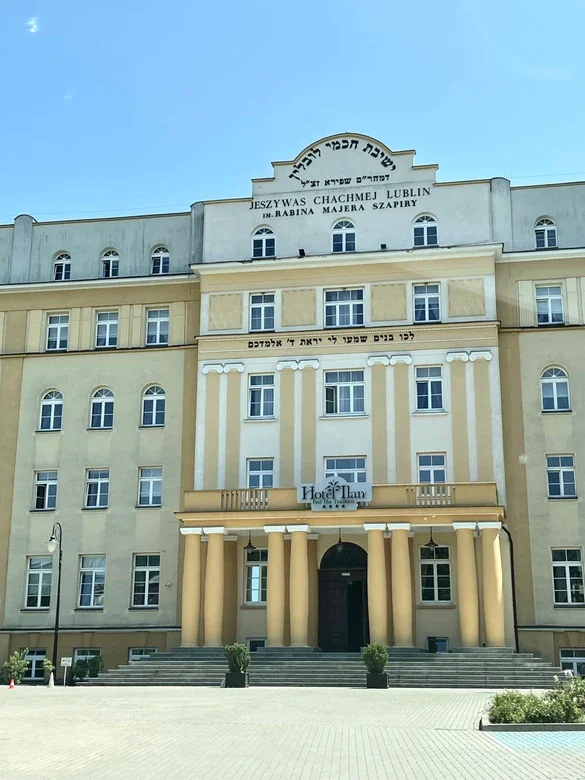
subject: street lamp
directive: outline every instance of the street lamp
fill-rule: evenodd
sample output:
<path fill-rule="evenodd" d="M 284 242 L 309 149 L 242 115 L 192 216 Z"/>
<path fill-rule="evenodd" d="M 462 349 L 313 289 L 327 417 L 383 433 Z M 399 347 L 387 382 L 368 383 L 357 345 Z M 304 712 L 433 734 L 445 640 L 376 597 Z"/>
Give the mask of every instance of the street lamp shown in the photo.
<path fill-rule="evenodd" d="M 57 595 L 56 600 L 55 622 L 53 648 L 52 661 L 55 671 L 55 676 L 57 669 L 58 647 L 59 622 L 61 587 L 62 548 L 62 528 L 59 522 L 56 522 L 53 527 L 50 539 L 47 542 L 47 549 L 52 554 L 59 548 Z"/>

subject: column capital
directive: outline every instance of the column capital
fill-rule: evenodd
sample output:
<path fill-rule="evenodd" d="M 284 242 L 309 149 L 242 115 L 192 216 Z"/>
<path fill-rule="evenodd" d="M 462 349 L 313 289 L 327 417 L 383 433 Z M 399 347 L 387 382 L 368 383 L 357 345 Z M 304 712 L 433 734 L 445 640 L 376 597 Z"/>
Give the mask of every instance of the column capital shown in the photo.
<path fill-rule="evenodd" d="M 455 531 L 460 530 L 471 530 L 476 531 L 476 522 L 455 522 L 451 524 Z"/>
<path fill-rule="evenodd" d="M 219 534 L 225 535 L 226 531 L 225 527 L 204 527 L 202 532 L 206 535 Z"/>
<path fill-rule="evenodd" d="M 410 532 L 411 528 L 411 523 L 388 523 L 387 526 L 388 531 L 392 532 L 393 531 L 405 531 Z"/>
<path fill-rule="evenodd" d="M 310 531 L 310 526 L 308 525 L 297 525 L 293 526 L 287 526 L 287 529 L 288 533 L 299 532 L 303 531 L 301 532 L 309 533 Z"/>
<path fill-rule="evenodd" d="M 179 532 L 183 535 L 189 535 L 193 534 L 202 535 L 203 531 L 203 528 L 181 527 Z"/>
<path fill-rule="evenodd" d="M 240 362 L 231 362 L 227 363 L 224 363 L 223 368 L 223 372 L 227 374 L 232 371 L 236 371 L 239 373 L 243 373 L 245 369 L 244 363 Z"/>
<path fill-rule="evenodd" d="M 495 529 L 500 530 L 501 528 L 501 523 L 498 521 L 491 521 L 487 522 L 478 522 L 477 525 L 480 531 L 485 530 Z"/>
<path fill-rule="evenodd" d="M 455 351 L 447 353 L 446 357 L 446 361 L 449 363 L 458 360 L 465 362 L 469 361 L 469 354 L 465 351 Z"/>
<path fill-rule="evenodd" d="M 303 360 L 298 360 L 298 368 L 301 370 L 308 368 L 319 369 L 319 360 L 315 359 L 307 359 Z"/>
<path fill-rule="evenodd" d="M 209 363 L 203 365 L 202 370 L 202 374 L 206 375 L 212 372 L 215 372 L 219 374 L 223 373 L 223 363 Z"/>
<path fill-rule="evenodd" d="M 386 531 L 386 523 L 364 523 L 363 526 L 364 531 L 375 531 L 377 530 L 382 531 Z"/>
<path fill-rule="evenodd" d="M 492 351 L 488 350 L 480 350 L 476 351 L 470 351 L 469 358 L 471 362 L 475 362 L 476 360 L 483 359 L 487 361 L 491 361 L 493 357 Z"/>
<path fill-rule="evenodd" d="M 412 358 L 410 354 L 393 354 L 390 358 L 389 363 L 393 366 L 400 363 L 408 365 L 412 364 Z"/>
<path fill-rule="evenodd" d="M 287 369 L 293 370 L 297 370 L 299 367 L 298 360 L 279 360 L 277 363 L 277 370 L 280 371 Z"/>
<path fill-rule="evenodd" d="M 263 530 L 266 534 L 273 533 L 285 533 L 286 527 L 284 526 L 264 526 Z"/>
<path fill-rule="evenodd" d="M 368 357 L 367 362 L 367 366 L 372 366 L 379 365 L 386 366 L 390 365 L 390 357 L 387 355 L 381 354 L 383 355 L 377 355 Z"/>

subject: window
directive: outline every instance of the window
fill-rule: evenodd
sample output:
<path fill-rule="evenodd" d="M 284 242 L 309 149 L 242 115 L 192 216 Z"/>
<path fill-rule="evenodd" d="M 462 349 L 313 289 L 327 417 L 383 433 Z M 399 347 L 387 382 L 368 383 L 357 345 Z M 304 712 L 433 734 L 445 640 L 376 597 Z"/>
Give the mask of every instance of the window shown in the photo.
<path fill-rule="evenodd" d="M 50 608 L 52 581 L 52 572 L 53 560 L 52 556 L 42 556 L 40 557 L 29 557 L 27 564 L 27 572 L 25 606 L 28 609 L 35 609 Z"/>
<path fill-rule="evenodd" d="M 59 314 L 55 315 L 49 315 L 48 319 L 47 334 L 47 351 L 66 350 L 68 346 L 68 338 L 69 318 L 69 314 Z"/>
<path fill-rule="evenodd" d="M 139 506 L 161 506 L 162 502 L 162 467 L 147 467 L 139 469 Z"/>
<path fill-rule="evenodd" d="M 349 371 L 325 371 L 325 415 L 338 415 L 361 414 L 365 413 L 364 396 L 364 370 L 353 370 Z"/>
<path fill-rule="evenodd" d="M 260 648 L 264 648 L 266 645 L 266 637 L 259 638 L 261 637 L 248 637 L 246 640 L 247 649 L 251 652 L 255 652 Z"/>
<path fill-rule="evenodd" d="M 576 648 L 566 649 L 560 648 L 560 665 L 562 670 L 571 670 L 575 676 L 585 676 L 585 648 Z"/>
<path fill-rule="evenodd" d="M 113 347 L 117 346 L 118 336 L 118 312 L 98 312 L 96 323 L 96 347 L 100 348 L 107 347 Z"/>
<path fill-rule="evenodd" d="M 109 250 L 103 253 L 101 263 L 101 274 L 102 278 L 108 278 L 117 277 L 119 274 L 119 253 L 115 250 Z"/>
<path fill-rule="evenodd" d="M 73 660 L 74 664 L 80 661 L 88 662 L 93 658 L 101 656 L 101 648 L 74 648 Z"/>
<path fill-rule="evenodd" d="M 249 377 L 249 415 L 251 418 L 274 417 L 274 375 L 268 374 L 266 375 L 253 375 Z"/>
<path fill-rule="evenodd" d="M 46 656 L 46 649 L 33 649 L 26 652 L 25 659 L 28 663 L 27 670 L 23 677 L 24 680 L 39 681 L 43 681 L 45 673 L 43 666 L 43 662 Z"/>
<path fill-rule="evenodd" d="M 153 251 L 151 255 L 151 273 L 154 275 L 168 274 L 170 267 L 170 254 L 168 248 L 164 246 L 158 246 Z"/>
<path fill-rule="evenodd" d="M 61 430 L 62 424 L 63 396 L 58 390 L 53 390 L 48 392 L 43 396 L 41 404 L 41 410 L 39 428 L 43 431 L 52 431 Z"/>
<path fill-rule="evenodd" d="M 137 554 L 134 556 L 133 579 L 133 591 L 132 606 L 137 607 L 158 606 L 159 602 L 160 568 L 160 555 L 156 554 Z"/>
<path fill-rule="evenodd" d="M 433 366 L 429 367 L 416 367 L 416 409 L 419 411 L 430 411 L 443 410 L 442 368 L 439 366 Z"/>
<path fill-rule="evenodd" d="M 109 469 L 99 469 L 97 470 L 87 469 L 86 490 L 86 497 L 85 508 L 105 508 L 108 506 L 109 484 Z"/>
<path fill-rule="evenodd" d="M 440 285 L 437 283 L 413 285 L 414 309 L 414 322 L 436 322 L 440 320 Z"/>
<path fill-rule="evenodd" d="M 90 608 L 103 607 L 105 583 L 105 575 L 106 559 L 105 555 L 98 555 L 96 556 L 81 556 L 79 600 L 79 607 L 84 608 Z"/>
<path fill-rule="evenodd" d="M 267 597 L 267 591 L 268 549 L 256 549 L 254 550 L 245 551 L 246 559 L 246 583 L 245 602 L 248 604 L 255 604 L 266 603 Z"/>
<path fill-rule="evenodd" d="M 421 602 L 451 602 L 451 584 L 449 554 L 449 546 L 438 546 L 432 549 L 423 546 L 419 548 L 420 554 Z"/>
<path fill-rule="evenodd" d="M 168 344 L 169 328 L 169 309 L 152 309 L 147 311 L 147 324 L 146 345 L 155 345 Z"/>
<path fill-rule="evenodd" d="M 356 238 L 355 227 L 352 222 L 346 220 L 342 220 L 334 224 L 332 236 L 332 249 L 334 253 L 345 252 L 351 252 L 355 251 L 356 245 Z"/>
<path fill-rule="evenodd" d="M 274 309 L 275 296 L 274 293 L 260 293 L 250 295 L 250 331 L 273 331 L 275 326 Z"/>
<path fill-rule="evenodd" d="M 325 327 L 346 327 L 364 325 L 364 293 L 363 289 L 352 289 L 350 290 L 334 290 L 325 292 Z"/>
<path fill-rule="evenodd" d="M 335 458 L 325 458 L 325 478 L 333 477 L 337 477 L 350 483 L 367 481 L 366 466 L 366 457 L 337 457 Z"/>
<path fill-rule="evenodd" d="M 274 231 L 266 226 L 255 231 L 252 243 L 252 258 L 275 257 L 275 238 Z"/>
<path fill-rule="evenodd" d="M 540 218 L 535 225 L 535 244 L 537 249 L 556 248 L 557 246 L 557 233 L 554 221 L 548 218 Z"/>
<path fill-rule="evenodd" d="M 129 663 L 137 662 L 156 654 L 158 648 L 151 647 L 147 647 L 139 648 L 133 647 L 135 648 L 129 648 Z"/>
<path fill-rule="evenodd" d="M 568 411 L 570 407 L 568 377 L 566 372 L 562 369 L 557 367 L 552 367 L 544 371 L 541 376 L 542 410 L 546 412 L 557 411 Z"/>
<path fill-rule="evenodd" d="M 423 215 L 415 219 L 413 230 L 413 244 L 415 247 L 424 246 L 436 246 L 438 243 L 438 228 L 436 219 L 429 215 Z"/>
<path fill-rule="evenodd" d="M 249 459 L 247 467 L 247 484 L 249 488 L 272 488 L 274 483 L 274 470 L 273 459 Z"/>
<path fill-rule="evenodd" d="M 143 395 L 142 402 L 142 426 L 149 427 L 164 426 L 166 413 L 166 397 L 164 389 L 162 387 L 154 385 L 146 389 Z"/>
<path fill-rule="evenodd" d="M 546 286 L 536 286 L 537 321 L 539 325 L 564 324 L 562 289 L 561 285 L 548 285 Z"/>
<path fill-rule="evenodd" d="M 434 453 L 429 454 L 417 454 L 418 464 L 418 483 L 445 483 L 446 479 L 445 457 L 444 453 Z"/>
<path fill-rule="evenodd" d="M 44 472 L 36 472 L 35 481 L 35 495 L 34 510 L 54 510 L 56 506 L 57 490 L 57 471 L 48 471 Z"/>
<path fill-rule="evenodd" d="M 583 580 L 582 552 L 580 548 L 570 548 L 568 549 L 552 549 L 552 558 L 554 598 L 554 603 L 560 605 L 582 604 L 585 602 Z"/>
<path fill-rule="evenodd" d="M 103 388 L 98 390 L 93 394 L 91 406 L 91 412 L 90 429 L 109 429 L 113 427 L 114 404 L 114 394 L 109 388 Z"/>
<path fill-rule="evenodd" d="M 61 253 L 55 258 L 53 278 L 56 281 L 64 281 L 70 279 L 71 263 L 71 258 L 69 254 L 65 253 Z"/>
<path fill-rule="evenodd" d="M 576 498 L 576 492 L 574 458 L 572 455 L 546 455 L 548 487 L 548 494 L 549 498 Z"/>

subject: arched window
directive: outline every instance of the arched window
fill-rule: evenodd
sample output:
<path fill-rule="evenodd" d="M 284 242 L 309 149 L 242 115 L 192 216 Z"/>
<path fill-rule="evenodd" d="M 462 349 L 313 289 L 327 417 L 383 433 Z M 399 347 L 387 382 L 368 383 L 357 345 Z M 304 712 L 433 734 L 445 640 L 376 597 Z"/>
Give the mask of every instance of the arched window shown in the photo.
<path fill-rule="evenodd" d="M 557 248 L 557 231 L 556 226 L 553 220 L 549 218 L 540 218 L 535 225 L 535 244 L 537 249 L 553 248 Z"/>
<path fill-rule="evenodd" d="M 156 247 L 151 254 L 151 273 L 154 275 L 168 274 L 170 267 L 170 253 L 167 247 L 162 245 Z"/>
<path fill-rule="evenodd" d="M 67 253 L 61 253 L 54 259 L 53 274 L 53 279 L 56 281 L 70 280 L 71 264 L 71 256 Z"/>
<path fill-rule="evenodd" d="M 101 388 L 94 393 L 92 397 L 91 407 L 90 424 L 90 429 L 107 429 L 113 427 L 114 405 L 114 394 L 109 388 Z"/>
<path fill-rule="evenodd" d="M 542 410 L 546 412 L 555 411 L 566 411 L 570 409 L 569 385 L 567 372 L 558 367 L 551 367 L 542 372 L 541 379 Z"/>
<path fill-rule="evenodd" d="M 43 395 L 41 403 L 40 420 L 39 429 L 43 431 L 57 431 L 62 429 L 62 423 L 63 397 L 62 393 L 56 390 L 51 390 Z"/>
<path fill-rule="evenodd" d="M 432 215 L 421 215 L 414 220 L 413 233 L 413 244 L 415 247 L 424 246 L 438 246 L 438 228 L 437 221 Z"/>
<path fill-rule="evenodd" d="M 166 397 L 164 389 L 159 386 L 153 385 L 146 389 L 142 398 L 142 426 L 149 427 L 164 426 L 165 422 L 166 408 Z"/>
<path fill-rule="evenodd" d="M 252 250 L 252 258 L 275 257 L 275 235 L 273 230 L 268 227 L 262 227 L 255 231 L 253 235 Z"/>
<path fill-rule="evenodd" d="M 101 274 L 102 278 L 106 278 L 117 277 L 119 273 L 119 254 L 114 248 L 106 251 L 102 254 L 101 265 Z"/>
<path fill-rule="evenodd" d="M 356 238 L 355 227 L 353 223 L 347 220 L 341 220 L 333 225 L 332 240 L 332 250 L 334 253 L 341 252 L 350 252 L 355 251 L 356 245 Z"/>

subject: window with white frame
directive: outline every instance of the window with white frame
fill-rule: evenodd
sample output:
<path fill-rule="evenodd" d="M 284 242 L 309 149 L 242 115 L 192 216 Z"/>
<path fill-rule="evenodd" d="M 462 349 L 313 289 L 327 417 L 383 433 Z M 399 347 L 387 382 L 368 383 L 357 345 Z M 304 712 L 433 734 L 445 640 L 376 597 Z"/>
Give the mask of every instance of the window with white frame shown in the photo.
<path fill-rule="evenodd" d="M 449 546 L 439 545 L 433 549 L 423 546 L 419 547 L 420 555 L 421 602 L 451 602 L 451 578 Z"/>
<path fill-rule="evenodd" d="M 143 394 L 142 401 L 142 427 L 159 427 L 165 425 L 166 411 L 166 397 L 165 390 L 160 386 L 154 385 L 147 388 Z"/>
<path fill-rule="evenodd" d="M 273 331 L 275 327 L 275 293 L 258 293 L 250 295 L 250 331 Z"/>
<path fill-rule="evenodd" d="M 557 230 L 554 221 L 549 218 L 540 218 L 535 225 L 535 245 L 537 249 L 553 248 L 557 248 Z"/>
<path fill-rule="evenodd" d="M 61 281 L 70 280 L 71 268 L 71 256 L 67 253 L 60 253 L 55 259 L 53 269 L 53 279 L 56 281 Z"/>
<path fill-rule="evenodd" d="M 418 482 L 422 484 L 429 484 L 446 483 L 446 478 L 445 453 L 420 453 L 417 455 L 418 467 Z"/>
<path fill-rule="evenodd" d="M 267 374 L 265 375 L 251 375 L 249 378 L 249 418 L 274 417 L 274 374 Z"/>
<path fill-rule="evenodd" d="M 267 458 L 249 459 L 247 462 L 247 484 L 248 488 L 272 488 L 274 485 L 274 463 L 273 459 Z"/>
<path fill-rule="evenodd" d="M 41 471 L 35 472 L 35 489 L 34 510 L 53 510 L 56 508 L 57 488 L 57 478 L 58 472 L 56 471 Z"/>
<path fill-rule="evenodd" d="M 88 662 L 93 658 L 101 656 L 101 648 L 74 648 L 73 659 L 74 665 L 78 662 Z"/>
<path fill-rule="evenodd" d="M 68 346 L 69 314 L 56 314 L 48 316 L 47 327 L 47 338 L 46 347 L 47 351 L 51 351 L 66 350 Z"/>
<path fill-rule="evenodd" d="M 558 367 L 551 367 L 542 372 L 541 377 L 541 389 L 542 411 L 547 412 L 562 411 L 566 411 L 570 410 L 569 386 L 567 373 L 562 369 Z"/>
<path fill-rule="evenodd" d="M 91 404 L 90 425 L 90 429 L 109 429 L 113 427 L 114 407 L 114 394 L 109 388 L 102 388 L 93 393 Z"/>
<path fill-rule="evenodd" d="M 52 574 L 53 560 L 52 556 L 36 556 L 27 558 L 27 572 L 26 585 L 25 608 L 30 609 L 42 609 L 50 607 L 52 583 Z"/>
<path fill-rule="evenodd" d="M 546 460 L 548 487 L 548 498 L 576 498 L 576 489 L 574 459 L 573 455 L 563 454 L 565 455 L 547 455 Z"/>
<path fill-rule="evenodd" d="M 350 483 L 367 481 L 366 457 L 325 457 L 325 478 L 333 477 L 337 477 Z"/>
<path fill-rule="evenodd" d="M 158 275 L 168 274 L 170 269 L 170 252 L 166 246 L 158 246 L 153 251 L 151 255 L 151 274 Z"/>
<path fill-rule="evenodd" d="M 437 283 L 424 283 L 426 284 L 413 285 L 414 322 L 438 322 L 440 319 L 440 285 Z"/>
<path fill-rule="evenodd" d="M 106 572 L 106 555 L 94 555 L 92 556 L 81 556 L 80 565 L 79 608 L 98 608 L 103 607 Z"/>
<path fill-rule="evenodd" d="M 26 672 L 23 676 L 23 680 L 36 681 L 43 681 L 45 674 L 43 663 L 46 657 L 46 649 L 28 649 L 25 658 L 28 664 Z"/>
<path fill-rule="evenodd" d="M 117 346 L 118 340 L 118 311 L 109 311 L 107 312 L 98 312 L 96 320 L 96 347 L 99 348 L 113 347 Z"/>
<path fill-rule="evenodd" d="M 88 469 L 86 473 L 86 497 L 85 508 L 107 508 L 108 504 L 109 490 L 109 479 L 110 473 L 109 469 Z"/>
<path fill-rule="evenodd" d="M 168 344 L 169 336 L 169 309 L 151 309 L 147 311 L 147 322 L 146 345 L 164 345 Z"/>
<path fill-rule="evenodd" d="M 51 390 L 43 395 L 41 403 L 39 429 L 42 431 L 56 431 L 61 430 L 62 426 L 63 402 L 63 396 L 61 392 L 57 390 Z"/>
<path fill-rule="evenodd" d="M 437 411 L 443 409 L 443 397 L 442 366 L 429 366 L 427 367 L 416 367 L 416 407 L 417 411 Z"/>
<path fill-rule="evenodd" d="M 261 604 L 266 603 L 267 597 L 268 549 L 245 550 L 246 585 L 245 588 L 245 602 L 248 604 Z"/>
<path fill-rule="evenodd" d="M 252 257 L 256 258 L 263 257 L 274 257 L 276 253 L 276 240 L 273 229 L 272 231 L 269 227 L 262 227 L 255 231 L 252 237 Z"/>
<path fill-rule="evenodd" d="M 554 604 L 559 605 L 585 604 L 583 575 L 582 552 L 581 548 L 568 548 L 566 549 L 552 549 L 553 586 L 554 590 Z"/>
<path fill-rule="evenodd" d="M 346 327 L 359 326 L 364 324 L 364 289 L 344 289 L 342 290 L 333 290 L 325 291 L 325 327 L 331 328 L 336 327 Z"/>
<path fill-rule="evenodd" d="M 150 647 L 130 647 L 129 650 L 129 663 L 138 662 L 142 660 L 150 657 L 156 654 L 158 648 Z"/>
<path fill-rule="evenodd" d="M 133 577 L 133 586 L 132 607 L 149 607 L 158 606 L 159 602 L 160 574 L 160 554 L 134 554 Z"/>
<path fill-rule="evenodd" d="M 340 220 L 333 226 L 332 237 L 332 249 L 333 253 L 350 252 L 356 251 L 356 233 L 354 224 L 350 221 L 346 220 Z"/>
<path fill-rule="evenodd" d="M 363 414 L 365 410 L 364 389 L 364 370 L 345 370 L 341 371 L 325 371 L 325 415 L 340 415 Z"/>
<path fill-rule="evenodd" d="M 538 325 L 555 325 L 564 324 L 562 285 L 536 285 L 536 292 L 537 318 Z"/>
<path fill-rule="evenodd" d="M 143 467 L 139 469 L 139 506 L 161 506 L 162 502 L 162 467 Z"/>
<path fill-rule="evenodd" d="M 101 261 L 101 274 L 102 278 L 111 278 L 119 276 L 119 253 L 115 250 L 108 250 L 103 253 Z"/>
<path fill-rule="evenodd" d="M 424 246 L 438 246 L 438 229 L 437 220 L 433 217 L 429 215 L 421 215 L 415 219 L 413 226 L 413 244 L 415 247 Z"/>
<path fill-rule="evenodd" d="M 585 676 L 585 648 L 560 648 L 560 666 L 563 671 L 571 671 L 576 676 Z"/>

